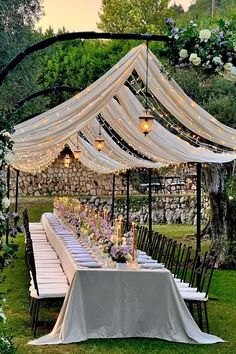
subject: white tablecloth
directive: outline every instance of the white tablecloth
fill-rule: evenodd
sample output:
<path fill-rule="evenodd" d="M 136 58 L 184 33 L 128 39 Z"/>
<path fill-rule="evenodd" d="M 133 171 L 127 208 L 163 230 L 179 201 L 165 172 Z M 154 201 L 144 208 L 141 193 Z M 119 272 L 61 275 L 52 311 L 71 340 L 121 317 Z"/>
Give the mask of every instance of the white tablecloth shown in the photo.
<path fill-rule="evenodd" d="M 102 269 L 76 269 L 73 279 L 53 331 L 48 335 L 28 343 L 36 345 L 68 343 L 84 341 L 90 338 L 115 338 L 138 337 L 158 338 L 170 341 L 185 343 L 206 344 L 222 342 L 220 338 L 202 332 L 194 321 L 183 300 L 171 274 L 168 270 L 140 270 L 136 271 L 130 270 Z"/>

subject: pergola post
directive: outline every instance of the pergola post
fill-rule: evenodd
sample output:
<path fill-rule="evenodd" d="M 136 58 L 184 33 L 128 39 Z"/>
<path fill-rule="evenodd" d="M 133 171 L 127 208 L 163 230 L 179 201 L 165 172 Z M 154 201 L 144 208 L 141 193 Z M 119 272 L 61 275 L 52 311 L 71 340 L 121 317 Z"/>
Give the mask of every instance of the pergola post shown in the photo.
<path fill-rule="evenodd" d="M 16 170 L 16 181 L 15 196 L 15 214 L 18 213 L 18 202 L 19 186 L 19 175 L 20 171 L 18 170 Z M 14 221 L 14 226 L 17 227 L 18 216 L 15 216 Z"/>
<path fill-rule="evenodd" d="M 9 242 L 9 230 L 10 232 L 9 228 L 10 224 L 9 226 L 10 219 L 9 214 L 9 206 L 6 210 L 6 243 L 8 246 Z M 7 170 L 7 184 L 6 182 L 7 188 L 7 197 L 9 200 L 10 196 L 10 165 L 8 165 Z"/>
<path fill-rule="evenodd" d="M 115 196 L 115 174 L 113 174 L 112 181 L 112 198 L 111 213 L 111 222 L 113 226 L 114 218 L 114 212 Z"/>
<path fill-rule="evenodd" d="M 148 222 L 149 228 L 148 232 L 149 242 L 149 247 L 151 246 L 152 238 L 152 168 L 149 168 L 148 179 L 148 186 L 149 184 L 148 193 L 148 212 L 149 218 Z"/>
<path fill-rule="evenodd" d="M 197 224 L 196 222 L 197 229 L 197 233 L 196 231 L 197 236 L 196 245 L 196 249 L 197 251 L 201 251 L 201 181 L 202 167 L 201 163 L 197 163 L 196 167 L 197 173 Z"/>
<path fill-rule="evenodd" d="M 130 172 L 131 171 L 127 170 L 126 175 L 127 190 L 126 191 L 126 229 L 128 232 L 129 228 L 129 217 L 130 201 Z"/>

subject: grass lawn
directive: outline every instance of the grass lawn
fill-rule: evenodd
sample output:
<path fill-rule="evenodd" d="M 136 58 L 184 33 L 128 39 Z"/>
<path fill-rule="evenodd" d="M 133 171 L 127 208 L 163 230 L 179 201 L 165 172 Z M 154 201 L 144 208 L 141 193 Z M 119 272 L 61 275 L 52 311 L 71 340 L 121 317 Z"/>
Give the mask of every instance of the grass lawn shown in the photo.
<path fill-rule="evenodd" d="M 235 272 L 231 271 L 215 271 L 210 292 L 210 300 L 208 306 L 211 333 L 219 336 L 228 342 L 222 344 L 206 345 L 190 345 L 170 343 L 161 340 L 145 339 L 131 339 L 89 340 L 83 343 L 52 346 L 28 346 L 27 342 L 33 338 L 30 326 L 30 322 L 28 302 L 28 278 L 25 267 L 24 258 L 24 240 L 23 235 L 19 235 L 16 241 L 20 247 L 18 254 L 18 259 L 15 261 L 14 268 L 5 269 L 4 273 L 7 277 L 3 287 L 6 294 L 7 302 L 4 306 L 4 310 L 8 318 L 7 322 L 4 326 L 9 334 L 13 335 L 15 344 L 19 345 L 18 353 L 22 354 L 47 353 L 55 354 L 59 353 L 104 354 L 136 354 L 148 353 L 179 354 L 192 353 L 200 354 L 211 353 L 234 354 L 236 346 L 236 333 L 235 329 L 236 321 L 236 291 Z M 38 332 L 38 336 L 48 333 L 52 328 L 59 311 L 59 303 L 52 306 L 43 308 L 40 312 L 40 319 L 41 323 Z M 34 202 L 29 205 L 26 199 L 24 205 L 28 207 L 31 221 L 38 221 L 42 211 L 52 210 L 52 203 L 51 199 L 40 198 L 40 207 Z M 190 232 L 186 230 L 187 235 Z"/>

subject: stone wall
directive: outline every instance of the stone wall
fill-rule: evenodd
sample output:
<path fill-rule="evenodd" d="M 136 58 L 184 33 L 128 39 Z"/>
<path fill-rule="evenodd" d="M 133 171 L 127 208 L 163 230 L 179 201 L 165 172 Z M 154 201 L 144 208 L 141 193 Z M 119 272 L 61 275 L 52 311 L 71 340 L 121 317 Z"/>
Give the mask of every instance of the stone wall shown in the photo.
<path fill-rule="evenodd" d="M 173 224 L 173 223 L 196 224 L 196 197 L 193 195 L 176 196 L 154 196 L 152 202 L 152 216 L 154 225 L 162 223 Z M 130 220 L 135 220 L 141 223 L 148 223 L 148 198 L 143 196 L 132 196 L 130 202 Z M 102 211 L 104 209 L 111 209 L 112 202 L 111 198 L 102 198 L 94 196 L 90 198 L 80 198 L 81 202 L 90 206 L 97 208 Z M 115 217 L 122 214 L 125 218 L 126 214 L 126 198 L 119 197 L 121 198 L 116 198 L 115 205 Z M 202 210 L 202 219 L 203 221 L 207 219 L 207 211 L 209 207 L 209 203 L 207 198 L 203 195 Z"/>
<path fill-rule="evenodd" d="M 19 195 L 27 195 L 31 196 L 48 195 L 98 195 L 107 196 L 112 194 L 112 175 L 98 174 L 88 169 L 77 160 L 73 160 L 69 168 L 64 167 L 62 158 L 57 158 L 53 164 L 41 173 L 30 174 L 28 173 L 20 172 L 19 187 Z M 126 178 L 121 175 L 116 175 L 116 194 L 121 195 L 126 194 Z M 15 175 L 14 171 L 11 171 L 11 195 L 14 196 L 15 184 Z M 137 193 L 131 186 L 131 193 Z"/>
<path fill-rule="evenodd" d="M 69 168 L 65 168 L 63 162 L 63 158 L 57 158 L 53 164 L 41 173 L 31 174 L 20 172 L 19 187 L 19 195 L 39 196 L 40 195 L 85 195 L 108 196 L 112 194 L 112 175 L 98 174 L 88 169 L 78 161 L 73 159 Z M 184 183 L 179 171 L 172 170 L 163 180 L 158 178 L 157 172 L 153 172 L 153 192 L 165 194 L 192 193 L 196 190 L 195 178 L 186 177 Z M 147 173 L 143 170 L 132 171 L 130 178 L 130 194 L 139 194 L 146 193 L 148 189 Z M 125 175 L 116 175 L 116 195 L 122 195 L 126 194 L 126 180 Z M 14 196 L 15 182 L 15 173 L 11 171 L 11 195 Z M 186 176 L 192 174 L 192 171 L 182 171 Z M 158 185 L 161 181 L 161 186 Z"/>

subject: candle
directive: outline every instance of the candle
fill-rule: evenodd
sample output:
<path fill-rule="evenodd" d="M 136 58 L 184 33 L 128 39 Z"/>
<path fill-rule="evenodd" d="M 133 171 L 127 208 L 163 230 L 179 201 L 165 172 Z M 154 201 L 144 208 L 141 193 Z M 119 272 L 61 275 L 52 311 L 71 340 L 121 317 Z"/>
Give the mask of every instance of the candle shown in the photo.
<path fill-rule="evenodd" d="M 136 238 L 136 229 L 135 224 L 133 221 L 131 225 L 132 241 L 132 259 L 134 262 L 135 258 L 135 254 Z"/>

